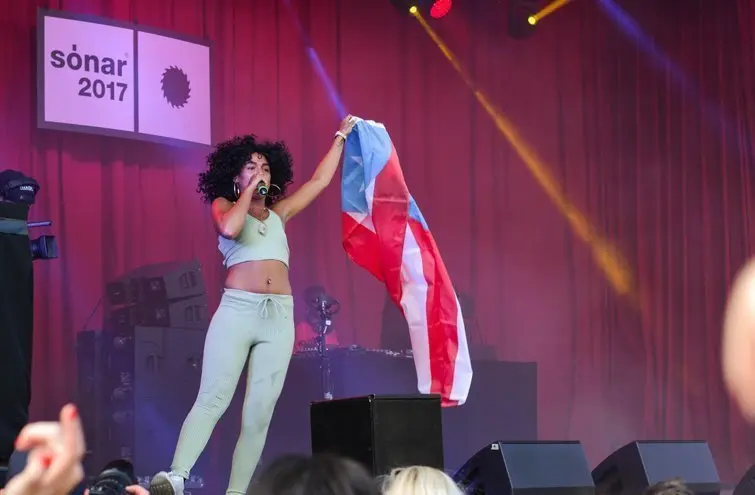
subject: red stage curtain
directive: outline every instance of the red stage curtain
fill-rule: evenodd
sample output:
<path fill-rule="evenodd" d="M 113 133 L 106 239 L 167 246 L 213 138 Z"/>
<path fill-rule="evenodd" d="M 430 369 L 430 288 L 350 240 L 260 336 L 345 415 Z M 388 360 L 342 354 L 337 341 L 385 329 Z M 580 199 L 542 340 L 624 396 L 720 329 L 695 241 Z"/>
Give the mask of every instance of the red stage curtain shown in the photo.
<path fill-rule="evenodd" d="M 492 345 L 500 359 L 538 361 L 541 438 L 581 438 L 594 464 L 616 447 L 635 438 L 700 438 L 709 440 L 723 473 L 731 479 L 742 473 L 754 453 L 747 431 L 725 396 L 719 373 L 719 333 L 727 286 L 753 248 L 752 130 L 755 125 L 754 0 L 733 2 L 623 1 L 630 13 L 694 84 L 683 87 L 673 72 L 656 63 L 610 21 L 597 2 L 573 2 L 542 22 L 533 38 L 519 42 L 505 37 L 505 2 L 459 1 L 446 19 L 433 23 L 490 97 L 552 169 L 571 200 L 626 257 L 638 287 L 640 307 L 616 295 L 577 236 L 420 26 L 393 9 L 389 1 L 298 0 L 292 2 L 316 51 L 352 113 L 386 123 L 400 154 L 407 181 L 431 226 L 457 288 L 475 301 L 477 326 L 469 334 L 471 343 Z M 38 5 L 110 17 L 206 38 L 213 41 L 213 116 L 216 140 L 246 131 L 286 140 L 295 154 L 297 183 L 306 179 L 327 147 L 338 121 L 286 8 L 279 0 L 76 0 L 62 1 L 0 0 L 0 55 L 4 68 L 0 76 L 0 164 L 34 175 L 43 187 L 32 218 L 53 220 L 62 259 L 36 263 L 36 310 L 33 417 L 50 417 L 75 392 L 74 342 L 111 278 L 143 264 L 196 257 L 202 261 L 213 304 L 223 277 L 208 211 L 195 192 L 196 173 L 202 168 L 204 152 L 122 140 L 35 129 L 35 13 Z M 335 322 L 340 341 L 378 348 L 384 289 L 347 260 L 340 245 L 339 185 L 335 184 L 290 227 L 292 279 L 297 295 L 309 284 L 322 284 L 344 304 Z M 97 313 L 88 327 L 100 326 L 102 315 Z"/>

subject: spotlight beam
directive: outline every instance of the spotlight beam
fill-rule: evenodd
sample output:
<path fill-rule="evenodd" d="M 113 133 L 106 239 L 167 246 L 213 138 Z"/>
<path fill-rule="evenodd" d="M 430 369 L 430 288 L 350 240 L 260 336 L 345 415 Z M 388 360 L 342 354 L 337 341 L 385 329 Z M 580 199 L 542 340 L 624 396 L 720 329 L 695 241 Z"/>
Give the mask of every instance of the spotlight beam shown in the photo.
<path fill-rule="evenodd" d="M 542 19 L 555 11 L 571 1 L 572 0 L 554 0 L 548 4 L 538 12 L 528 18 L 528 22 L 532 25 L 534 25 Z"/>
<path fill-rule="evenodd" d="M 599 234 L 595 228 L 565 194 L 563 188 L 534 150 L 519 134 L 518 130 L 501 112 L 497 110 L 484 93 L 478 89 L 470 76 L 455 56 L 425 20 L 417 11 L 414 16 L 443 54 L 456 70 L 473 93 L 478 102 L 491 118 L 500 132 L 509 143 L 541 187 L 571 227 L 574 234 L 590 248 L 595 263 L 618 294 L 628 297 L 636 303 L 638 302 L 632 274 L 627 262 L 615 246 Z"/>

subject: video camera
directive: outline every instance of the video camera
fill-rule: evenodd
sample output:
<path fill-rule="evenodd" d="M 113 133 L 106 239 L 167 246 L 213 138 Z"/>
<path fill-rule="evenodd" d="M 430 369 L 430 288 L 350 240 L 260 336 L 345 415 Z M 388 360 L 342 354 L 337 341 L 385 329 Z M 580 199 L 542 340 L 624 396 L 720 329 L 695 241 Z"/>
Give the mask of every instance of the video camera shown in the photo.
<path fill-rule="evenodd" d="M 27 208 L 17 210 L 13 208 L 13 214 L 4 213 L 5 208 L 0 209 L 0 233 L 5 233 L 23 235 L 28 235 L 28 228 L 52 225 L 50 221 L 27 223 L 25 218 L 28 213 L 28 208 L 35 203 L 36 195 L 40 188 L 39 183 L 34 179 L 16 170 L 5 170 L 0 173 L 0 203 L 23 206 Z M 33 260 L 42 259 L 53 259 L 58 257 L 58 251 L 55 237 L 50 235 L 42 235 L 35 239 L 30 239 L 30 248 Z"/>
<path fill-rule="evenodd" d="M 108 463 L 99 475 L 93 481 L 89 489 L 89 495 L 127 495 L 125 487 L 137 484 L 137 480 L 134 474 L 134 468 L 131 462 L 124 459 L 120 459 Z"/>

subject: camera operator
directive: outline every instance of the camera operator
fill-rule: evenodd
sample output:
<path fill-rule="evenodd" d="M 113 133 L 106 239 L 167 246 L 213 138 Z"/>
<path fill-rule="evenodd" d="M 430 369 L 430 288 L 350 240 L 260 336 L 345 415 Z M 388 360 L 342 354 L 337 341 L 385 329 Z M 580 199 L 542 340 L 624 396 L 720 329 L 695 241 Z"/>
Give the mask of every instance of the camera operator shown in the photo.
<path fill-rule="evenodd" d="M 0 464 L 7 464 L 13 449 L 13 443 L 20 430 L 27 424 L 31 392 L 33 309 L 33 257 L 30 247 L 27 224 L 30 206 L 34 203 L 39 186 L 36 181 L 15 170 L 0 171 L 0 405 Z"/>
<path fill-rule="evenodd" d="M 44 235 L 30 242 L 28 230 L 30 226 L 50 225 L 50 222 L 28 223 L 29 209 L 34 204 L 40 187 L 36 180 L 16 170 L 5 170 L 0 173 L 0 405 L 0 465 L 7 465 L 13 450 L 13 442 L 19 432 L 28 422 L 28 412 L 31 399 L 31 380 L 33 337 L 33 261 L 37 259 L 52 259 L 57 257 L 57 247 L 54 236 Z"/>

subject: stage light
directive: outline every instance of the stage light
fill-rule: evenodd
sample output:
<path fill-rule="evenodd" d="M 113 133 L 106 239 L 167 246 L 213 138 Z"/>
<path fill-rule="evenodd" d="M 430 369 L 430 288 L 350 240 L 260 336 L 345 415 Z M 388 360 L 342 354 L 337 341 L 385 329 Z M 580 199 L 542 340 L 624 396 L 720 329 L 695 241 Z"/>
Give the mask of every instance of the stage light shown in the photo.
<path fill-rule="evenodd" d="M 452 0 L 436 0 L 431 7 L 430 12 L 431 17 L 435 19 L 439 19 L 445 16 L 450 12 L 452 5 Z"/>
<path fill-rule="evenodd" d="M 450 0 L 391 0 L 391 4 L 402 14 L 408 14 L 414 17 L 429 12 L 434 3 L 450 3 Z"/>
<path fill-rule="evenodd" d="M 515 39 L 523 39 L 527 38 L 533 34 L 535 30 L 535 26 L 538 22 L 540 18 L 538 14 L 540 0 L 508 0 L 508 30 L 509 36 Z"/>

